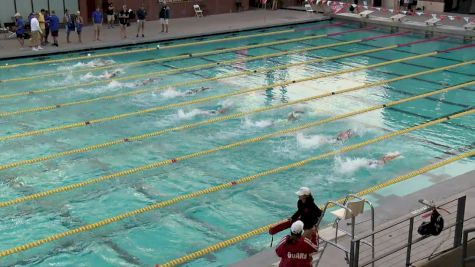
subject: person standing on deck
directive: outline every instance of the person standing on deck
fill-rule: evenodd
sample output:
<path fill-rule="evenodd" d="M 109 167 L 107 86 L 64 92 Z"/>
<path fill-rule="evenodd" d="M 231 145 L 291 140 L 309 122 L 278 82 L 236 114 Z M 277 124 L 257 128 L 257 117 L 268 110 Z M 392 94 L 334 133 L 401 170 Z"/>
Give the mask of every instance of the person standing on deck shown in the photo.
<path fill-rule="evenodd" d="M 53 40 L 53 45 L 57 47 L 58 47 L 58 34 L 60 25 L 59 20 L 59 19 L 56 15 L 54 9 L 52 12 L 51 10 L 50 23 L 50 29 Z"/>
<path fill-rule="evenodd" d="M 137 33 L 136 37 L 138 38 L 141 31 L 142 33 L 142 35 L 140 36 L 144 37 L 144 29 L 145 21 L 147 13 L 144 7 L 143 4 L 137 12 Z"/>
<path fill-rule="evenodd" d="M 168 27 L 170 15 L 170 9 L 166 2 L 163 2 L 159 15 L 160 20 L 162 28 L 162 32 L 168 33 Z"/>
<path fill-rule="evenodd" d="M 314 199 L 309 188 L 307 187 L 301 187 L 296 193 L 299 198 L 297 205 L 298 209 L 291 218 L 291 221 L 294 222 L 300 219 L 304 224 L 304 231 L 303 236 L 309 238 L 317 232 L 316 225 L 318 221 L 322 214 L 322 212 L 318 206 L 314 203 Z"/>
<path fill-rule="evenodd" d="M 92 14 L 93 25 L 94 31 L 94 36 L 93 40 L 96 41 L 100 41 L 100 35 L 102 28 L 103 19 L 103 15 L 99 7 L 97 7 L 95 11 Z"/>
<path fill-rule="evenodd" d="M 303 236 L 304 227 L 304 223 L 300 220 L 296 220 L 291 226 L 290 235 L 284 236 L 279 243 L 276 249 L 276 253 L 281 259 L 278 267 L 312 267 L 312 254 L 318 250 L 317 239 L 316 233 L 309 238 Z"/>

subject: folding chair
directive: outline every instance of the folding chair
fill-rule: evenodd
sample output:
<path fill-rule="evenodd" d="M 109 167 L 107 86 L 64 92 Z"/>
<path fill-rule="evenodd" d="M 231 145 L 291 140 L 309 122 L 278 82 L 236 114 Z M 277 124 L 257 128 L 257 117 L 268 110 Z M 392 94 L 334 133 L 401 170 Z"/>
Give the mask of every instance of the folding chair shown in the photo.
<path fill-rule="evenodd" d="M 305 9 L 307 13 L 307 14 L 314 13 L 314 11 L 311 5 L 309 4 L 305 4 Z"/>
<path fill-rule="evenodd" d="M 199 5 L 193 5 L 194 10 L 197 17 L 200 18 L 198 17 L 203 17 L 203 12 L 200 7 Z"/>

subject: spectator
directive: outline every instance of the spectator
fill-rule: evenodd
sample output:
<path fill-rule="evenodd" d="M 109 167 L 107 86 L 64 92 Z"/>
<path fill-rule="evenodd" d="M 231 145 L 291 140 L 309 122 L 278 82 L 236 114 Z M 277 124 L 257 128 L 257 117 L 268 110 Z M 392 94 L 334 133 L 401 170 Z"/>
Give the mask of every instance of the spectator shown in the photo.
<path fill-rule="evenodd" d="M 75 31 L 75 19 L 73 15 L 69 14 L 69 12 L 66 8 L 64 15 L 63 22 L 65 24 L 66 30 L 66 35 L 67 43 L 70 43 L 70 33 L 73 31 Z"/>
<path fill-rule="evenodd" d="M 102 28 L 103 19 L 103 15 L 98 6 L 95 11 L 92 13 L 92 17 L 94 30 L 94 41 L 100 41 L 100 35 Z"/>
<path fill-rule="evenodd" d="M 138 39 L 140 31 L 142 32 L 142 37 L 144 37 L 144 26 L 145 20 L 147 13 L 142 5 L 138 11 L 137 12 L 137 24 L 138 26 L 136 38 L 137 37 Z"/>
<path fill-rule="evenodd" d="M 113 2 L 111 1 L 108 2 L 107 14 L 107 18 L 108 28 L 113 28 L 113 23 L 115 19 L 114 16 L 114 9 Z"/>
<path fill-rule="evenodd" d="M 80 15 L 80 11 L 77 11 L 77 15 L 75 19 L 76 30 L 78 37 L 79 44 L 80 43 L 82 43 L 82 36 L 81 38 L 83 24 L 84 24 L 82 16 Z"/>
<path fill-rule="evenodd" d="M 49 44 L 48 39 L 50 32 L 50 13 L 49 11 L 45 11 L 44 15 L 45 23 L 45 27 L 44 42 L 45 44 Z"/>
<path fill-rule="evenodd" d="M 317 239 L 316 234 L 309 238 L 302 236 L 304 227 L 304 223 L 300 220 L 296 220 L 291 226 L 291 231 L 290 235 L 283 237 L 279 243 L 276 249 L 276 253 L 281 259 L 279 267 L 312 267 L 312 254 L 318 250 Z"/>
<path fill-rule="evenodd" d="M 313 196 L 312 196 L 309 187 L 301 187 L 296 193 L 299 198 L 297 205 L 299 209 L 295 213 L 291 218 L 292 222 L 300 220 L 304 223 L 304 231 L 303 236 L 308 238 L 312 236 L 317 230 L 315 226 L 321 216 L 322 212 L 314 202 Z"/>
<path fill-rule="evenodd" d="M 60 25 L 59 20 L 60 19 L 56 16 L 55 11 L 51 11 L 50 22 L 50 28 L 51 34 L 53 38 L 53 45 L 57 47 L 58 47 L 58 34 Z"/>
<path fill-rule="evenodd" d="M 166 2 L 163 2 L 162 5 L 159 15 L 160 20 L 162 28 L 162 31 L 160 32 L 164 32 L 168 33 L 168 26 L 170 15 L 170 9 Z"/>
<path fill-rule="evenodd" d="M 34 13 L 31 19 L 31 25 L 30 23 L 31 31 L 31 38 L 32 50 L 34 51 L 38 51 L 43 49 L 40 44 L 41 42 L 41 36 L 42 32 L 39 21 L 38 21 L 37 17 L 39 16 L 38 13 Z"/>
<path fill-rule="evenodd" d="M 38 19 L 41 30 L 41 42 L 44 46 L 45 42 L 44 41 L 46 31 L 45 33 L 45 29 L 46 27 L 45 22 L 45 11 L 46 10 L 42 9 L 41 10 L 38 14 L 37 19 Z"/>
<path fill-rule="evenodd" d="M 127 26 L 129 22 L 129 12 L 127 9 L 126 5 L 123 5 L 123 9 L 119 12 L 119 20 L 121 36 L 124 39 L 128 38 L 127 37 L 127 31 L 126 33 Z"/>
<path fill-rule="evenodd" d="M 278 0 L 273 0 L 272 5 L 272 10 L 277 10 L 278 8 Z"/>
<path fill-rule="evenodd" d="M 25 32 L 24 25 L 25 27 L 24 22 L 20 14 L 21 13 L 16 13 L 15 16 L 15 23 L 16 35 L 17 39 L 20 44 L 20 49 L 23 49 L 24 47 L 24 34 Z"/>

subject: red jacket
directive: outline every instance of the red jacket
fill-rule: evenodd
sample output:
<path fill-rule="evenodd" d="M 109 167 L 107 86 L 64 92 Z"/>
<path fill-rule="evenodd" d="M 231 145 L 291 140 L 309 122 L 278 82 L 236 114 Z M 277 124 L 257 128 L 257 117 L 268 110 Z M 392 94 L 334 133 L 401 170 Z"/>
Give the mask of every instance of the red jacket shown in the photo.
<path fill-rule="evenodd" d="M 316 244 L 316 235 L 312 236 L 312 240 L 304 237 L 300 237 L 300 239 L 293 243 L 287 243 L 287 239 L 291 236 L 287 235 L 280 241 L 276 249 L 276 253 L 281 259 L 279 267 L 311 267 L 312 258 L 311 254 L 312 254 L 318 250 L 318 246 Z"/>

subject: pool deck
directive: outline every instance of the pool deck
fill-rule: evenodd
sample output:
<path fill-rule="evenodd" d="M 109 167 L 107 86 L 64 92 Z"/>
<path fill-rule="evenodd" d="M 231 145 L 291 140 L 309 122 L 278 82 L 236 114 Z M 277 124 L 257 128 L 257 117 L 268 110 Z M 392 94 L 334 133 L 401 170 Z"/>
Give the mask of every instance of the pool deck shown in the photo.
<path fill-rule="evenodd" d="M 59 33 L 59 48 L 49 45 L 45 46 L 44 50 L 36 52 L 27 47 L 21 51 L 17 39 L 6 39 L 1 33 L 0 38 L 0 59 L 12 58 L 24 56 L 37 55 L 59 52 L 66 52 L 118 46 L 130 45 L 142 43 L 175 39 L 247 30 L 276 26 L 325 20 L 329 20 L 330 17 L 318 14 L 310 16 L 304 12 L 292 10 L 278 10 L 274 11 L 261 9 L 248 11 L 207 16 L 200 18 L 193 17 L 189 18 L 171 19 L 169 27 L 169 33 L 161 33 L 161 26 L 159 20 L 146 22 L 145 29 L 145 38 L 136 38 L 137 28 L 134 22 L 128 29 L 128 39 L 121 39 L 118 25 L 111 29 L 103 26 L 102 41 L 96 42 L 93 41 L 93 30 L 92 26 L 84 26 L 82 35 L 83 43 L 78 43 L 78 39 L 76 34 L 72 32 L 70 40 L 73 42 L 67 45 L 65 29 L 61 29 Z M 25 40 L 25 47 L 29 43 Z M 49 40 L 52 40 L 51 35 Z"/>
<path fill-rule="evenodd" d="M 337 19 L 347 20 L 364 24 L 372 24 L 398 28 L 408 29 L 421 32 L 443 34 L 456 35 L 463 36 L 467 38 L 475 38 L 475 29 L 465 29 L 464 26 L 468 24 L 463 18 L 465 17 L 469 18 L 469 21 L 473 20 L 475 16 L 469 14 L 447 13 L 440 13 L 436 14 L 446 16 L 444 20 L 439 22 L 434 26 L 425 24 L 425 21 L 431 18 L 430 14 L 406 16 L 398 20 L 393 21 L 391 18 L 396 13 L 390 13 L 376 10 L 367 17 L 363 17 L 357 13 L 345 12 L 331 15 L 329 7 L 325 6 L 325 13 Z M 305 11 L 304 6 L 289 6 L 288 10 L 296 10 Z M 455 20 L 450 20 L 447 16 L 452 16 Z M 475 24 L 473 22 L 471 26 L 475 28 Z M 365 11 L 365 9 L 361 9 L 360 11 Z"/>
<path fill-rule="evenodd" d="M 383 195 L 382 192 L 378 191 L 368 196 L 369 200 L 377 202 L 377 207 L 375 207 L 375 220 L 376 230 L 381 225 L 406 215 L 413 211 L 423 207 L 417 200 L 422 199 L 433 200 L 437 202 L 459 194 L 466 195 L 465 219 L 475 216 L 475 169 L 464 174 L 448 179 L 445 174 L 438 174 L 428 173 L 424 175 L 436 184 L 421 190 L 418 190 L 407 195 L 395 194 L 387 194 Z M 279 259 L 274 253 L 276 240 L 272 249 L 268 249 L 231 266 L 234 267 L 244 267 L 248 266 L 263 267 L 277 266 Z M 319 265 L 325 267 L 348 266 L 344 259 L 344 253 L 331 246 L 328 246 L 323 256 Z M 425 245 L 426 249 L 421 251 L 413 252 L 412 259 L 420 259 L 429 254 L 441 243 L 441 239 L 433 238 L 428 238 L 429 245 Z M 403 255 L 398 255 L 402 260 L 399 265 L 392 262 L 378 261 L 378 266 L 402 266 L 405 259 Z M 356 233 L 362 233 L 369 230 L 369 223 L 364 223 L 356 227 Z M 438 238 L 446 238 L 446 240 L 453 240 L 453 235 L 447 238 L 449 231 L 442 233 Z M 466 222 L 465 227 L 475 227 L 475 219 Z M 437 251 L 441 251 L 451 243 L 446 241 Z M 357 221 L 364 221 L 369 213 L 365 213 L 362 218 L 358 218 Z M 342 239 L 341 244 L 348 247 L 347 240 Z M 385 236 L 387 243 L 391 242 L 391 236 Z M 400 234 L 407 236 L 407 232 Z M 328 232 L 323 236 L 328 237 Z M 446 218 L 447 224 L 450 219 Z M 436 182 L 443 180 L 440 184 Z M 412 179 L 417 179 L 421 177 L 416 177 Z M 451 213 L 451 218 L 455 216 Z M 444 217 L 449 215 L 442 214 Z M 332 230 L 327 228 L 326 231 Z M 334 230 L 330 232 L 334 234 Z M 376 248 L 378 252 L 378 246 Z"/>

